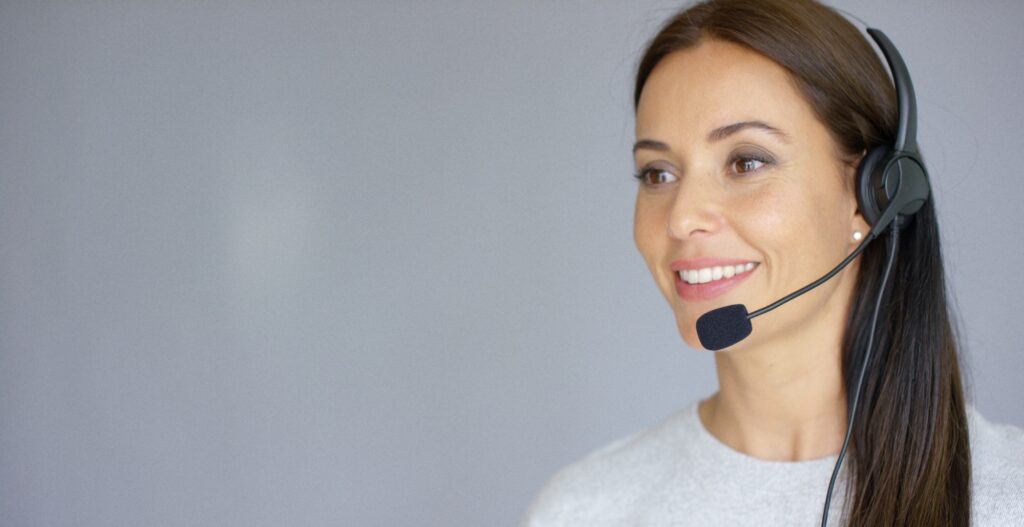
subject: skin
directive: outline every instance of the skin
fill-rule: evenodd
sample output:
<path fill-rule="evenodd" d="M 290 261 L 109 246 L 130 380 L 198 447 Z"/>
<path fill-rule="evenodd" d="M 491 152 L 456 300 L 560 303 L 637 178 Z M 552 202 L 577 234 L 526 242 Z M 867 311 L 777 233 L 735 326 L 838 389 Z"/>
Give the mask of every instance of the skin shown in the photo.
<path fill-rule="evenodd" d="M 664 142 L 666 149 L 640 147 L 635 153 L 635 169 L 645 175 L 637 190 L 633 238 L 657 285 L 673 311 L 680 334 L 689 347 L 702 350 L 695 329 L 696 319 L 709 310 L 740 302 L 751 311 L 763 307 L 825 274 L 856 248 L 853 231 L 868 232 L 868 225 L 857 211 L 854 183 L 856 159 L 844 159 L 826 127 L 819 121 L 786 70 L 763 55 L 736 44 L 707 39 L 695 47 L 670 54 L 659 62 L 643 89 L 636 117 L 636 139 Z M 776 310 L 752 320 L 753 333 L 741 342 L 714 354 L 720 390 L 699 404 L 700 419 L 709 432 L 730 447 L 759 459 L 790 461 L 815 459 L 839 453 L 846 424 L 846 398 L 841 376 L 841 339 L 859 266 L 859 259 L 825 284 Z M 675 290 L 671 261 L 699 257 L 737 258 L 759 263 L 746 280 L 721 296 L 701 301 L 683 301 Z M 709 132 L 724 125 L 757 120 L 779 129 L 786 137 L 749 126 L 717 141 L 708 141 Z"/>

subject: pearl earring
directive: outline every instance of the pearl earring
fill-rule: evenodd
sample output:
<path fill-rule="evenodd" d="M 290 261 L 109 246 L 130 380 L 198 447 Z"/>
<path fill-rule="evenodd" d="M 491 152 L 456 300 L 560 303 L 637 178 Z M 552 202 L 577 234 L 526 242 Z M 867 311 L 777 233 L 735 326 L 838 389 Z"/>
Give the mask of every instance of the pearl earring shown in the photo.
<path fill-rule="evenodd" d="M 854 231 L 853 236 L 854 241 L 859 241 L 863 238 L 863 234 L 859 231 Z"/>

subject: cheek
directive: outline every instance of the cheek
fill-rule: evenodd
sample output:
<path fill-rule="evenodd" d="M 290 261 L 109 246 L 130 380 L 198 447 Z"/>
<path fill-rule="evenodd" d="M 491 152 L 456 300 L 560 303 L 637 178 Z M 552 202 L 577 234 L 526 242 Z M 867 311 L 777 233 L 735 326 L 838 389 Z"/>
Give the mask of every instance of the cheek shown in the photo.
<path fill-rule="evenodd" d="M 730 223 L 735 226 L 740 236 L 753 246 L 770 254 L 779 249 L 780 242 L 784 245 L 805 220 L 801 211 L 805 206 L 800 198 L 792 192 L 778 185 L 762 187 L 755 192 L 735 193 L 725 209 L 731 213 Z"/>
<path fill-rule="evenodd" d="M 810 276 L 818 274 L 830 266 L 837 255 L 841 257 L 845 246 L 839 203 L 829 194 L 818 189 L 792 183 L 766 186 L 753 196 L 736 197 L 731 209 L 737 212 L 733 219 L 742 237 L 763 255 L 767 264 L 767 272 L 787 287 L 808 281 Z"/>
<path fill-rule="evenodd" d="M 638 195 L 635 206 L 634 223 L 634 241 L 637 248 L 649 266 L 655 258 L 659 243 L 665 243 L 661 238 L 666 233 L 664 213 L 655 203 Z"/>
<path fill-rule="evenodd" d="M 766 185 L 751 195 L 738 195 L 731 200 L 730 209 L 733 213 L 731 221 L 741 239 L 758 253 L 764 265 L 764 278 L 772 290 L 779 289 L 774 294 L 793 289 L 807 282 L 823 268 L 830 252 L 823 244 L 823 237 L 832 230 L 832 225 L 822 225 L 822 203 L 818 203 L 814 195 L 798 185 L 779 182 L 774 185 Z"/>
<path fill-rule="evenodd" d="M 667 208 L 658 200 L 638 196 L 634 217 L 634 242 L 656 284 L 668 301 L 672 303 L 673 278 L 666 273 L 664 268 L 670 243 L 667 233 Z"/>

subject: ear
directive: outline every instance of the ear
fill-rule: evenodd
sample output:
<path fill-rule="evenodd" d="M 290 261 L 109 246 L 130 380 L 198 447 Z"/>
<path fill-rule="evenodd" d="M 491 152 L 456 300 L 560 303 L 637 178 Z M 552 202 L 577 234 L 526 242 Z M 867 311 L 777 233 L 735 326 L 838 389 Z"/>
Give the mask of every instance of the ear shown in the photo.
<path fill-rule="evenodd" d="M 859 232 L 865 236 L 871 231 L 871 226 L 864 219 L 860 212 L 858 210 L 854 215 L 851 222 L 850 235 L 849 242 L 851 246 L 856 246 L 862 241 L 853 239 L 853 232 Z"/>
<path fill-rule="evenodd" d="M 860 164 L 867 152 L 863 150 L 861 153 L 848 160 L 844 163 L 845 175 L 845 180 L 847 184 L 847 198 L 849 201 L 849 206 L 847 210 L 852 211 L 850 219 L 850 237 L 849 241 L 852 246 L 861 243 L 854 240 L 852 236 L 855 231 L 858 231 L 865 235 L 871 230 L 871 226 L 865 219 L 858 206 L 857 197 L 857 174 Z"/>

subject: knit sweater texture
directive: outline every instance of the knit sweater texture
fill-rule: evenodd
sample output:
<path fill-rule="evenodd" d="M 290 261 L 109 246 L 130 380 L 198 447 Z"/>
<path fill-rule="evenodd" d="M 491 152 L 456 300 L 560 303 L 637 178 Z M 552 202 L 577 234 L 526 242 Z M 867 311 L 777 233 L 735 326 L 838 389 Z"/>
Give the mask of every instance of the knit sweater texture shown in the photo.
<path fill-rule="evenodd" d="M 732 449 L 710 434 L 700 421 L 697 401 L 655 425 L 599 449 L 554 474 L 531 504 L 522 522 L 522 527 L 701 526 L 819 526 L 827 489 L 837 456 L 795 462 L 762 460 Z M 1024 526 L 1024 431 L 1020 427 L 989 422 L 969 404 L 967 412 L 972 458 L 972 526 L 977 527 Z M 830 506 L 829 525 L 840 527 L 848 457 L 843 463 Z"/>

